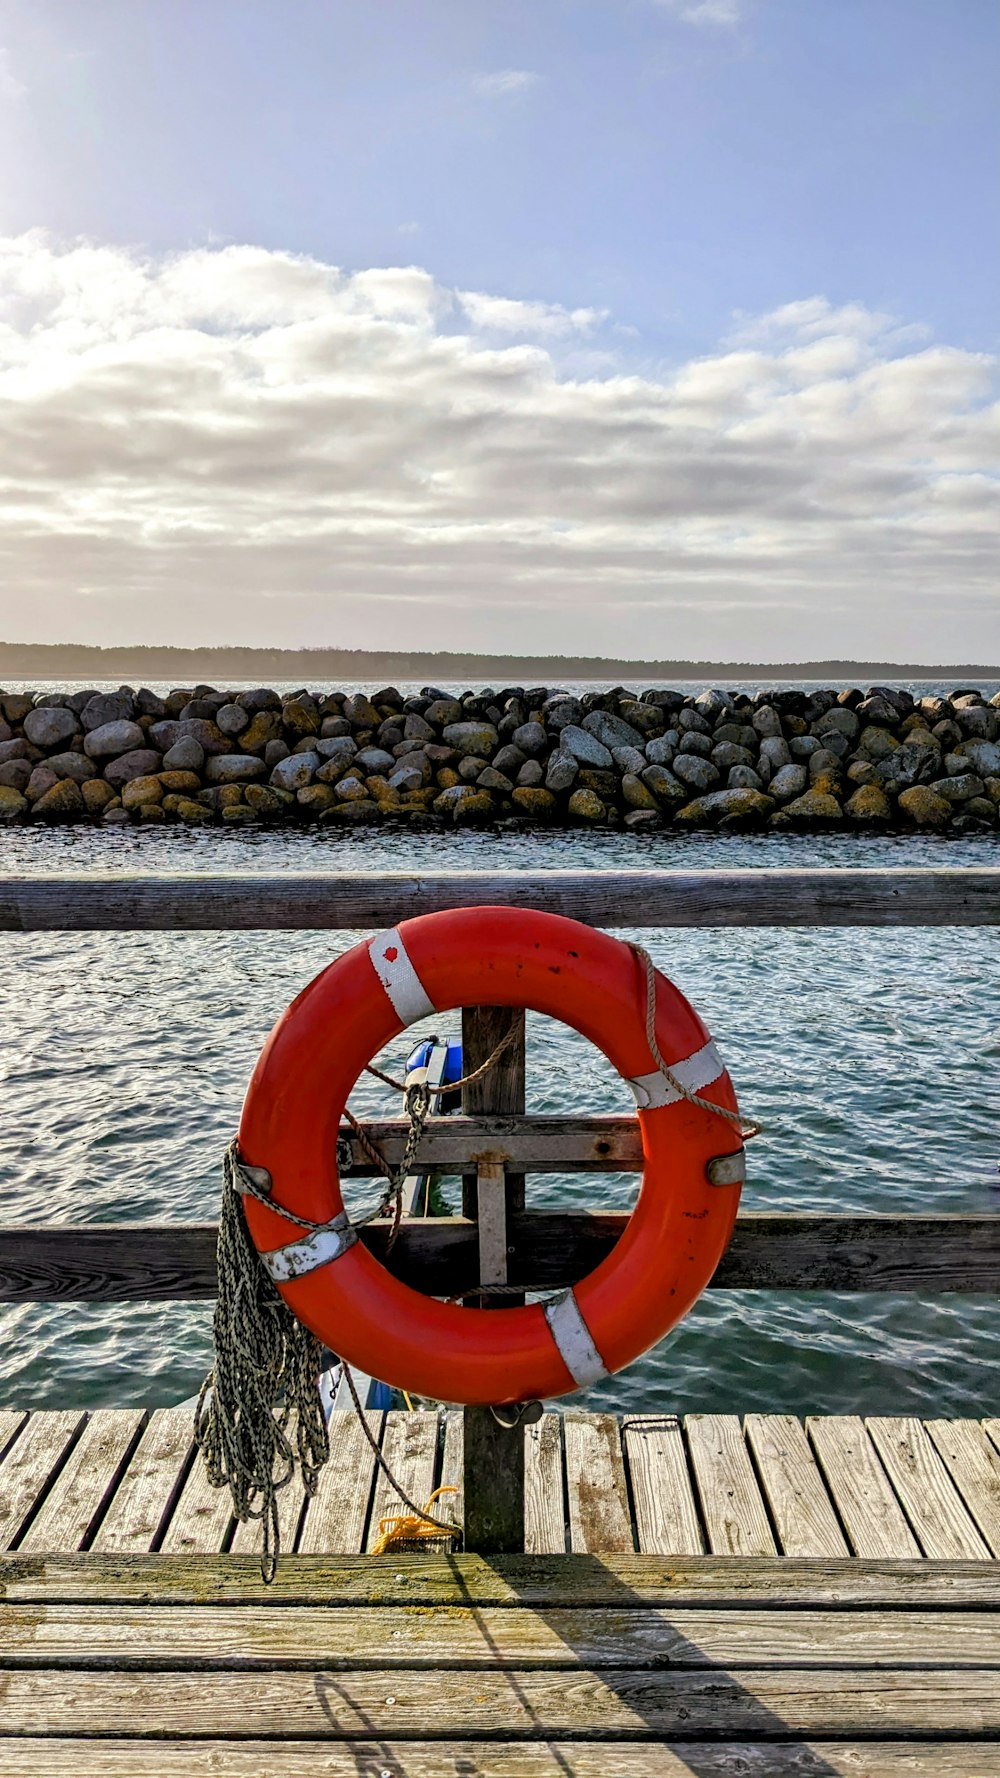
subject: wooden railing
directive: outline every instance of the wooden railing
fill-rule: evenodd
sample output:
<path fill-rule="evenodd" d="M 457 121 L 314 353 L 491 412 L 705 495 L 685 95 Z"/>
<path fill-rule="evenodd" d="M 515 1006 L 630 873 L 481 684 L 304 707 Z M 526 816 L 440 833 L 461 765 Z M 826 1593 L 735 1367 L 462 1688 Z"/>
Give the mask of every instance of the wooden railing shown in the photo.
<path fill-rule="evenodd" d="M 16 933 L 59 930 L 380 929 L 421 912 L 494 903 L 560 913 L 606 928 L 942 926 L 1000 925 L 1000 869 L 760 869 L 704 872 L 583 871 L 340 874 L 26 877 L 0 879 L 0 930 Z M 511 1285 L 562 1287 L 576 1283 L 608 1253 L 624 1227 L 624 1215 L 524 1209 L 525 1173 L 632 1172 L 642 1167 L 638 1125 L 628 1116 L 556 1118 L 524 1116 L 522 1034 L 497 1071 L 465 1099 L 465 1117 L 431 1120 L 420 1151 L 420 1168 L 464 1174 L 463 1217 L 406 1220 L 390 1258 L 386 1226 L 368 1225 L 361 1238 L 396 1274 L 431 1294 L 453 1295 L 481 1282 L 475 1188 L 476 1154 L 502 1155 L 507 1179 L 507 1273 Z M 826 1215 L 743 1213 L 710 1288 L 996 1292 L 1000 1289 L 1000 1215 Z M 133 1301 L 209 1298 L 216 1287 L 213 1225 L 170 1223 L 16 1226 L 0 1227 L 0 1301 Z M 469 1548 L 518 1548 L 521 1485 L 510 1433 L 499 1431 L 484 1409 L 466 1415 L 466 1520 Z M 507 1021 L 524 1017 L 501 1009 L 467 1008 L 462 1015 L 466 1065 L 474 1066 L 490 1053 Z M 391 1161 L 401 1157 L 406 1123 L 393 1119 L 370 1126 Z M 357 1174 L 371 1171 L 349 1131 Z"/>

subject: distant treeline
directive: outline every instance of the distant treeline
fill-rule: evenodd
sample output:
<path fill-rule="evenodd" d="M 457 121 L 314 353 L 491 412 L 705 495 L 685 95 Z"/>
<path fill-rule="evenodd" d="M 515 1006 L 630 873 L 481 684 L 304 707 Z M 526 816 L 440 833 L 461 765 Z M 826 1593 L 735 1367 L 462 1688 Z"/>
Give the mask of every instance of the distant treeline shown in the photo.
<path fill-rule="evenodd" d="M 505 683 L 598 680 L 744 679 L 758 677 L 868 683 L 882 678 L 993 679 L 1000 677 L 1000 666 L 977 663 L 941 664 L 835 660 L 784 662 L 677 660 L 640 661 L 610 657 L 505 655 L 447 652 L 396 652 L 358 649 L 184 648 L 165 646 L 128 646 L 105 648 L 87 645 L 0 643 L 0 679 L 87 680 L 169 681 L 175 685 L 250 679 L 262 683 L 296 680 L 308 685 L 332 680 L 345 685 L 371 681 L 499 681 Z"/>

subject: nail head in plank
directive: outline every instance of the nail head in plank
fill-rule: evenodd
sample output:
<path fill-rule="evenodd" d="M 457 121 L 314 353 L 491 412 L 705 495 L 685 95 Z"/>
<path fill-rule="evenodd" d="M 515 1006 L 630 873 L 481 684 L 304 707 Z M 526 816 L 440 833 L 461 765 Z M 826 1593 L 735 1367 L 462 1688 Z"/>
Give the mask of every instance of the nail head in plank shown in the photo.
<path fill-rule="evenodd" d="M 150 1668 L 197 1672 L 296 1669 L 379 1670 L 529 1668 L 598 1669 L 849 1669 L 853 1671 L 990 1669 L 1000 1673 L 1000 1621 L 996 1613 L 912 1611 L 631 1608 L 626 1601 L 599 1609 L 552 1607 L 544 1611 L 467 1605 L 436 1613 L 423 1607 L 272 1605 L 269 1593 L 255 1609 L 238 1606 L 163 1607 L 156 1604 L 126 1607 L 60 1604 L 0 1606 L 0 1640 L 4 1666 L 85 1671 Z"/>
<path fill-rule="evenodd" d="M 966 1510 L 938 1454 L 919 1420 L 912 1418 L 871 1417 L 865 1423 L 926 1557 L 942 1559 L 986 1559 L 990 1553 Z"/>
<path fill-rule="evenodd" d="M 438 1415 L 436 1410 L 414 1413 L 391 1410 L 386 1414 L 382 1442 L 382 1453 L 389 1467 L 401 1486 L 418 1507 L 423 1507 L 434 1489 L 438 1439 Z M 366 1547 L 370 1550 L 380 1537 L 380 1520 L 409 1515 L 409 1511 L 391 1486 L 383 1470 L 379 1467 L 375 1482 Z M 440 1516 L 447 1520 L 452 1515 L 445 1509 Z"/>
<path fill-rule="evenodd" d="M 926 1430 L 938 1451 L 967 1508 L 994 1557 L 1000 1557 L 1000 1454 L 990 1441 L 984 1428 L 976 1420 L 937 1420 L 926 1422 Z"/>
<path fill-rule="evenodd" d="M 714 1554 L 744 1555 L 774 1555 L 776 1548 L 769 1521 L 738 1418 L 733 1415 L 687 1415 L 685 1423 L 689 1452 L 710 1549 Z"/>
<path fill-rule="evenodd" d="M 896 1558 L 920 1558 L 920 1549 L 861 1419 L 855 1416 L 816 1416 L 807 1418 L 806 1429 L 835 1503 L 854 1556 L 866 1561 Z"/>
<path fill-rule="evenodd" d="M 188 1405 L 154 1411 L 95 1536 L 92 1548 L 99 1552 L 150 1551 L 153 1547 L 185 1480 L 193 1448 L 193 1411 Z"/>
<path fill-rule="evenodd" d="M 26 1552 L 75 1551 L 84 1547 L 99 1516 L 115 1490 L 147 1417 L 145 1409 L 117 1410 L 94 1410 L 19 1546 Z"/>
<path fill-rule="evenodd" d="M 608 1741 L 517 1742 L 476 1739 L 456 1741 L 353 1740 L 342 1745 L 325 1744 L 319 1765 L 315 1741 L 280 1742 L 280 1778 L 352 1778 L 371 1778 L 383 1771 L 404 1778 L 610 1778 L 694 1778 L 841 1778 L 971 1778 L 970 1759 L 974 1760 L 975 1778 L 1000 1778 L 1000 1742 L 976 1741 L 973 1755 L 967 1743 L 866 1741 L 677 1743 L 616 1744 L 610 1762 Z M 274 1741 L 186 1740 L 137 1744 L 134 1740 L 58 1740 L 0 1741 L 0 1778 L 118 1778 L 214 1778 L 259 1778 L 276 1770 Z"/>
<path fill-rule="evenodd" d="M 372 1494 L 376 1459 L 353 1408 L 349 1411 L 335 1411 L 329 1419 L 330 1458 L 320 1475 L 316 1496 L 307 1501 L 298 1547 L 302 1553 L 359 1554 L 363 1548 Z M 377 1443 L 381 1439 L 384 1416 L 380 1410 L 365 1410 L 365 1422 Z"/>
<path fill-rule="evenodd" d="M 782 1555 L 804 1558 L 848 1556 L 848 1547 L 801 1423 L 793 1416 L 752 1414 L 745 1417 L 744 1430 L 773 1520 Z"/>
<path fill-rule="evenodd" d="M 85 1412 L 73 1410 L 40 1411 L 31 1415 L 0 1465 L 0 1549 L 7 1549 L 16 1543 L 27 1523 L 44 1498 L 51 1480 L 58 1471 L 86 1419 Z"/>
<path fill-rule="evenodd" d="M 524 1440 L 525 1534 L 525 1551 L 530 1555 L 562 1554 L 566 1549 L 566 1516 L 564 1495 L 563 1420 L 560 1414 L 548 1411 L 537 1421 L 525 1428 Z"/>
<path fill-rule="evenodd" d="M 570 1547 L 573 1551 L 587 1553 L 632 1551 L 634 1547 L 619 1426 L 615 1415 L 571 1411 L 564 1415 L 564 1436 Z"/>
<path fill-rule="evenodd" d="M 629 1471 L 639 1550 L 646 1553 L 699 1555 L 705 1548 L 688 1468 L 681 1423 L 675 1415 L 631 1415 L 622 1422 L 622 1438 Z"/>
<path fill-rule="evenodd" d="M 282 1564 L 266 1598 L 286 1604 L 522 1605 L 531 1607 L 620 1605 L 625 1597 L 641 1606 L 786 1607 L 858 1606 L 868 1610 L 927 1607 L 947 1612 L 963 1609 L 1000 1610 L 1000 1564 L 978 1561 L 873 1560 L 869 1561 L 717 1556 L 683 1557 L 603 1553 L 592 1559 L 564 1554 L 480 1557 L 474 1554 L 399 1553 L 388 1557 L 289 1556 Z M 166 1605 L 229 1603 L 257 1606 L 261 1601 L 260 1564 L 252 1557 L 90 1551 L 78 1555 L 0 1556 L 0 1590 L 9 1603 L 88 1602 L 112 1604 L 148 1601 Z"/>
<path fill-rule="evenodd" d="M 431 1724 L 439 1737 L 480 1736 L 545 1740 L 567 1737 L 643 1740 L 674 1734 L 700 1738 L 908 1737 L 971 1735 L 994 1738 L 1000 1733 L 1000 1691 L 995 1670 L 880 1670 L 875 1684 L 869 1668 L 742 1669 L 573 1671 L 520 1669 L 514 1685 L 509 1671 L 479 1668 L 471 1672 L 421 1669 L 263 1671 L 211 1673 L 74 1672 L 70 1691 L 65 1670 L 9 1670 L 4 1677 L 4 1729 L 11 1735 L 44 1736 L 72 1731 L 77 1735 L 177 1737 L 307 1738 L 338 1741 L 424 1737 Z"/>

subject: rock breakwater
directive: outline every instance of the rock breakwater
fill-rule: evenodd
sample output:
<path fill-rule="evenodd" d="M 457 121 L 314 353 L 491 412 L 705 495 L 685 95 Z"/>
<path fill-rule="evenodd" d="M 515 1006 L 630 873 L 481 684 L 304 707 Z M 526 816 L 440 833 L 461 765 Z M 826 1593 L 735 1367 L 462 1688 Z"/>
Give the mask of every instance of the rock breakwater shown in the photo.
<path fill-rule="evenodd" d="M 343 826 L 387 821 L 426 827 L 505 822 L 652 829 L 934 831 L 958 834 L 996 829 L 1000 815 L 1000 693 L 988 701 L 976 688 L 925 698 L 888 686 L 737 692 L 709 688 L 691 697 L 670 689 L 565 691 L 536 685 L 451 694 L 430 686 L 411 697 L 390 686 L 370 693 L 217 689 L 201 684 L 160 696 L 146 688 L 35 694 L 0 691 L 0 821 L 243 825 L 273 823 Z"/>

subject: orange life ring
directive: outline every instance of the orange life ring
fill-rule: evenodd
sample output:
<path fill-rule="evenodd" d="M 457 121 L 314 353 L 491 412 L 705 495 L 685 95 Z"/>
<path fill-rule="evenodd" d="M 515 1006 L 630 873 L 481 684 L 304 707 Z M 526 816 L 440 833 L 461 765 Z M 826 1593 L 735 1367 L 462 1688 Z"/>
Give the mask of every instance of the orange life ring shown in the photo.
<path fill-rule="evenodd" d="M 561 1396 L 621 1369 L 661 1339 L 693 1304 L 712 1276 L 733 1229 L 743 1175 L 742 1139 L 734 1125 L 679 1096 L 656 1067 L 646 1039 L 646 984 L 640 962 L 629 945 L 566 917 L 484 906 L 420 916 L 351 949 L 314 979 L 283 1014 L 262 1051 L 248 1088 L 238 1138 L 244 1163 L 268 1170 L 273 1208 L 245 1195 L 247 1220 L 257 1249 L 295 1316 L 345 1360 L 397 1387 L 456 1404 L 495 1404 Z M 645 1165 L 636 1207 L 612 1253 L 583 1280 L 554 1301 L 488 1312 L 430 1298 L 393 1277 L 356 1237 L 343 1205 L 336 1161 L 337 1137 L 346 1101 L 364 1065 L 400 1030 L 433 1013 L 472 1004 L 522 1005 L 571 1024 L 602 1050 L 636 1094 Z M 735 1112 L 738 1108 L 730 1079 L 702 1021 L 678 990 L 657 973 L 655 1034 L 663 1058 L 685 1087 Z M 324 1228 L 311 1234 L 281 1216 L 281 1205 Z"/>

